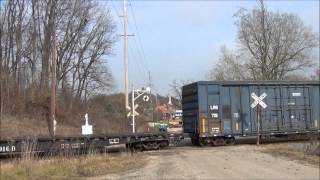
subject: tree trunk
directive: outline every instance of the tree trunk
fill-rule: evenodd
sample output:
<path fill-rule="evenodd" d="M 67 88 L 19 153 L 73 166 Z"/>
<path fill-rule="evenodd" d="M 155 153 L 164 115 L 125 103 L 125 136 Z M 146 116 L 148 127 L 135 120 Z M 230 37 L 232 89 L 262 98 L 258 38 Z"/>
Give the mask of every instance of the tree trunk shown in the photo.
<path fill-rule="evenodd" d="M 49 14 L 48 21 L 45 25 L 44 29 L 44 33 L 43 50 L 42 61 L 41 74 L 40 87 L 42 91 L 42 92 L 46 93 L 48 92 L 49 82 L 49 62 L 51 43 L 51 36 L 53 25 L 54 7 L 55 9 L 53 0 L 48 2 L 50 11 Z"/>
<path fill-rule="evenodd" d="M 36 68 L 35 67 L 37 62 L 36 57 L 36 50 L 37 52 L 36 45 L 36 26 L 35 9 L 36 8 L 35 5 L 36 1 L 34 0 L 32 0 L 32 16 L 33 24 L 32 41 L 32 56 L 31 73 L 31 97 L 32 101 L 34 101 L 35 91 L 35 72 Z"/>

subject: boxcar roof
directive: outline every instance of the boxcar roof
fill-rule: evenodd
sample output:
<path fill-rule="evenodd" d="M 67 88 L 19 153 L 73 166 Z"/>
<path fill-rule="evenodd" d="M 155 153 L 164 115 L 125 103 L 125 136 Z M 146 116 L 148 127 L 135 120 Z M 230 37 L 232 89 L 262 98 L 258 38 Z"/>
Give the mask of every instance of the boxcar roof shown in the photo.
<path fill-rule="evenodd" d="M 318 81 L 283 81 L 285 80 L 280 81 L 276 81 L 272 80 L 274 81 L 199 81 L 191 84 L 210 84 L 227 85 L 320 85 L 320 82 Z"/>

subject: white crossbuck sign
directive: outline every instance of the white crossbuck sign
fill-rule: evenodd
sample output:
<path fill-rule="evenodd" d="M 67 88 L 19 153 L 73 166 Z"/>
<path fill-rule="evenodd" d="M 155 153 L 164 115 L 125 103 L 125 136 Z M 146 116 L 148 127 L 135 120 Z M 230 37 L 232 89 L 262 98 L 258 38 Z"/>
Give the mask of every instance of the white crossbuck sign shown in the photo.
<path fill-rule="evenodd" d="M 254 92 L 250 94 L 252 95 L 251 96 L 254 100 L 255 101 L 251 104 L 251 108 L 255 108 L 258 104 L 263 108 L 265 109 L 267 106 L 267 105 L 264 101 L 263 103 L 263 99 L 268 95 L 266 93 L 262 93 L 260 97 L 258 97 Z"/>
<path fill-rule="evenodd" d="M 137 104 L 135 104 L 134 109 L 135 113 L 134 114 L 135 116 L 139 116 L 140 114 L 135 110 L 137 109 L 139 105 Z M 130 110 L 128 114 L 127 113 L 127 117 L 133 116 L 132 115 L 132 111 L 130 106 L 129 108 Z"/>

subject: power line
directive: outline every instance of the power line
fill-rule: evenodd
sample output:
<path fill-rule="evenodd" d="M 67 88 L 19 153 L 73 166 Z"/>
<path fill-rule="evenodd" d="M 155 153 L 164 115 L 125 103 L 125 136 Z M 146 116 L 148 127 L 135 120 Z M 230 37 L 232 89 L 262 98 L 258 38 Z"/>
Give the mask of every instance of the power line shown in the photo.
<path fill-rule="evenodd" d="M 138 29 L 137 22 L 135 16 L 134 10 L 131 3 L 130 2 L 130 7 L 133 20 L 136 31 L 137 36 L 139 44 L 140 44 L 140 47 L 142 51 L 143 60 L 145 61 L 147 68 L 148 69 L 149 69 L 148 62 L 146 59 L 144 48 L 142 43 L 140 34 Z"/>
<path fill-rule="evenodd" d="M 143 77 L 144 81 L 146 78 L 146 76 L 144 72 L 143 73 L 143 68 L 142 68 L 143 66 L 139 63 L 138 62 L 134 63 L 131 61 L 128 63 L 130 64 L 132 68 L 129 68 L 133 70 L 130 72 L 134 72 L 135 71 L 138 76 Z M 131 57 L 133 57 L 129 59 L 139 59 L 134 55 L 136 54 L 132 53 L 128 55 Z M 133 51 L 133 49 L 131 45 L 129 43 L 129 50 L 132 51 Z M 133 68 L 134 65 L 137 68 Z M 141 75 L 138 75 L 139 74 Z"/>
<path fill-rule="evenodd" d="M 133 37 L 136 48 L 137 52 L 141 58 L 143 60 L 146 67 L 146 73 L 148 73 L 149 69 L 148 61 L 146 61 L 145 51 L 144 50 L 140 35 L 137 25 L 135 16 L 133 10 L 131 2 L 129 5 L 132 13 L 131 12 L 133 19 L 135 28 L 132 28 L 132 26 L 130 22 L 128 22 L 129 28 L 135 29 L 136 33 L 138 37 L 138 41 L 134 38 Z M 111 3 L 114 10 L 116 14 L 119 19 L 120 23 L 123 25 L 122 19 L 119 17 L 124 17 L 122 16 L 121 16 L 117 7 L 114 2 L 114 0 L 111 0 Z"/>
<path fill-rule="evenodd" d="M 136 47 L 137 52 L 140 57 L 141 60 L 143 60 L 143 56 L 141 52 L 138 44 L 136 38 L 134 38 L 134 44 Z M 148 71 L 148 68 L 145 66 L 144 66 L 146 71 Z M 130 27 L 130 24 L 129 25 Z"/>
<path fill-rule="evenodd" d="M 133 19 L 136 33 L 138 36 L 138 42 L 135 38 L 136 36 L 133 38 L 136 51 L 137 55 L 141 57 L 139 58 L 134 55 L 133 47 L 130 44 L 132 43 L 128 43 L 130 51 L 130 57 L 133 57 L 131 61 L 129 61 L 129 65 L 132 67 L 134 66 L 138 68 L 131 68 L 130 67 L 132 73 L 131 76 L 138 77 L 143 77 L 144 81 L 147 82 L 148 78 L 148 74 L 149 70 L 147 61 L 146 60 L 144 50 L 141 41 L 140 35 L 138 32 L 138 30 L 136 20 L 134 16 L 133 9 L 131 3 L 129 5 L 132 12 L 131 12 Z M 122 19 L 118 9 L 119 9 L 116 5 L 114 1 L 115 0 L 111 0 L 111 3 L 114 10 L 122 26 L 124 26 Z M 131 24 L 128 20 L 127 22 L 129 29 L 135 29 L 133 28 L 132 27 L 132 22 Z M 140 59 L 145 62 L 143 63 L 142 63 L 138 60 Z M 137 63 L 132 63 L 132 60 L 135 60 L 136 62 Z M 140 45 L 139 43 L 140 41 Z"/>
<path fill-rule="evenodd" d="M 131 3 L 130 2 L 130 7 L 132 16 L 129 17 L 132 17 L 134 24 L 135 32 L 137 36 L 138 40 L 136 40 L 136 38 L 134 38 L 134 42 L 136 46 L 138 54 L 140 55 L 142 64 L 145 64 L 141 66 L 144 67 L 145 72 L 148 77 L 147 76 L 146 81 L 147 82 L 149 81 L 150 71 L 149 67 L 148 62 L 146 59 L 145 51 L 143 45 L 139 31 L 135 15 L 133 7 Z M 147 85 L 149 83 L 145 84 Z M 131 25 L 130 23 L 129 26 Z"/>
<path fill-rule="evenodd" d="M 111 0 L 111 3 L 114 10 L 119 20 L 119 21 L 122 25 L 123 27 L 123 23 L 121 18 L 119 17 L 122 17 L 119 12 L 118 9 L 114 3 L 114 0 Z"/>
<path fill-rule="evenodd" d="M 140 47 L 144 47 L 141 44 L 139 47 L 139 45 L 136 39 L 134 38 L 133 38 L 136 48 L 135 48 L 138 54 L 141 58 L 142 60 L 146 60 L 145 59 L 144 51 L 143 48 L 141 52 Z M 114 0 L 111 0 L 112 6 L 119 19 L 123 26 L 123 24 L 122 20 L 123 19 L 119 18 L 123 16 L 119 15 L 119 11 L 117 7 L 114 2 Z M 149 67 L 148 69 L 148 65 L 149 64 L 145 63 L 146 66 L 144 66 L 141 64 L 142 67 L 145 67 L 146 74 L 147 74 Z M 132 29 L 133 29 L 135 28 L 132 28 L 132 26 L 130 22 L 128 22 L 129 28 Z M 136 27 L 136 21 L 134 17 L 134 23 Z M 129 5 L 131 8 L 131 10 L 133 10 L 131 6 L 131 2 Z M 136 33 L 138 33 L 137 30 L 137 26 L 136 29 Z M 140 36 L 139 34 L 139 38 L 140 40 Z M 133 16 L 135 15 L 133 14 L 132 14 Z M 136 60 L 138 60 L 137 58 Z M 140 41 L 141 43 L 141 40 Z"/>
<path fill-rule="evenodd" d="M 148 69 L 146 65 L 146 63 L 142 63 L 142 62 L 144 59 L 143 55 L 142 54 L 137 41 L 136 38 L 133 38 L 133 42 L 135 46 L 136 52 L 139 57 L 139 58 L 134 59 L 137 61 L 135 62 L 142 66 L 144 68 L 142 68 L 145 72 L 146 73 L 142 76 L 146 76 L 149 70 Z M 129 23 L 129 29 L 133 29 L 131 25 L 131 23 Z M 140 61 L 141 59 L 141 63 Z"/>

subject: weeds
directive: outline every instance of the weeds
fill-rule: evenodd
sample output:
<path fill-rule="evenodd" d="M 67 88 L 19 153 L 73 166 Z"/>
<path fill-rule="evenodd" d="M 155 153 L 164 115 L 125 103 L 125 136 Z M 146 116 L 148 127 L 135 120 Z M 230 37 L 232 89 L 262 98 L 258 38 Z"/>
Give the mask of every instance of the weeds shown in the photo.
<path fill-rule="evenodd" d="M 137 155 L 113 155 L 95 154 L 91 154 L 92 155 L 72 156 L 68 157 L 64 156 L 58 156 L 46 158 L 30 159 L 29 160 L 23 159 L 14 159 L 9 162 L 1 162 L 1 174 L 0 179 L 4 180 L 9 179 L 66 179 L 76 179 L 94 176 L 96 176 L 128 170 L 134 167 L 140 167 L 144 165 L 145 161 L 141 156 Z"/>
<path fill-rule="evenodd" d="M 300 142 L 280 143 L 262 145 L 266 148 L 264 152 L 270 153 L 274 155 L 282 156 L 286 157 L 290 159 L 297 160 L 303 163 L 313 164 L 314 165 L 319 166 L 320 162 L 320 141 L 318 140 L 314 140 L 310 141 Z"/>

